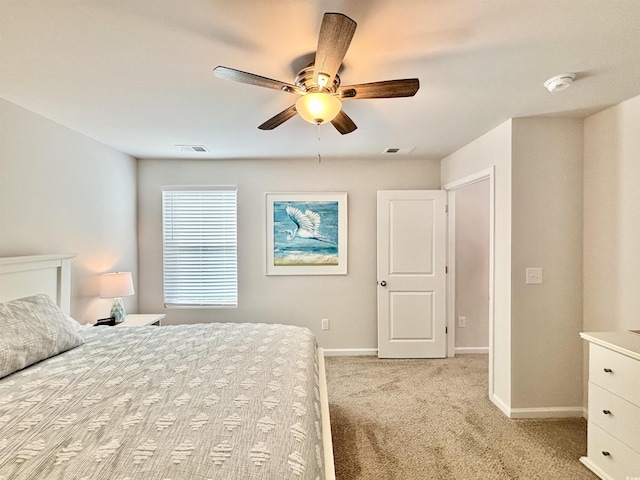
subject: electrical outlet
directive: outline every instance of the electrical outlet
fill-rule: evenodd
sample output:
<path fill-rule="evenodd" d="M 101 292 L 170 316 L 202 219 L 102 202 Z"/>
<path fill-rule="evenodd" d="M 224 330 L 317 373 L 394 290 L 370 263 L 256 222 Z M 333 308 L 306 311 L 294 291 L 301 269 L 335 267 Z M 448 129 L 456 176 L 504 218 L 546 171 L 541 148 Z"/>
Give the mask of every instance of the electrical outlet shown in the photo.
<path fill-rule="evenodd" d="M 458 316 L 458 326 L 459 328 L 463 328 L 466 327 L 466 317 L 464 316 Z"/>
<path fill-rule="evenodd" d="M 543 284 L 543 269 L 539 267 L 533 268 L 526 268 L 526 284 Z"/>
<path fill-rule="evenodd" d="M 321 322 L 321 326 L 322 330 L 329 330 L 330 326 L 329 325 L 329 319 L 322 319 Z"/>

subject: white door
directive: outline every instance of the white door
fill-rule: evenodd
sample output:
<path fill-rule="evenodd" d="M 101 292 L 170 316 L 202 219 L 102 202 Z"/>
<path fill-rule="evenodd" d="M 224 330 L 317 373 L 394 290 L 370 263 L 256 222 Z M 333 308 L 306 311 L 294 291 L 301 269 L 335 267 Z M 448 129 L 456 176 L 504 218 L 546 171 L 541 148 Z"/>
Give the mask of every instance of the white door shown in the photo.
<path fill-rule="evenodd" d="M 407 190 L 403 191 L 378 191 L 377 211 L 378 301 L 378 357 L 383 358 L 445 358 L 446 351 L 446 191 Z"/>

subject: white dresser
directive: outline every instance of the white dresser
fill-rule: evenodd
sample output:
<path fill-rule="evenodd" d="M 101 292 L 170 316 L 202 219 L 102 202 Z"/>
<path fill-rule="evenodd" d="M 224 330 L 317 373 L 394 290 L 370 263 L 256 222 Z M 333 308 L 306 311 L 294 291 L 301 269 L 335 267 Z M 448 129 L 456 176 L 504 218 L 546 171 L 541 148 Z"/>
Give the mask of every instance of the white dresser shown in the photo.
<path fill-rule="evenodd" d="M 610 332 L 580 333 L 581 337 L 589 342 L 588 456 L 580 459 L 586 466 L 603 479 L 612 480 L 640 480 L 640 335 L 629 332 Z"/>

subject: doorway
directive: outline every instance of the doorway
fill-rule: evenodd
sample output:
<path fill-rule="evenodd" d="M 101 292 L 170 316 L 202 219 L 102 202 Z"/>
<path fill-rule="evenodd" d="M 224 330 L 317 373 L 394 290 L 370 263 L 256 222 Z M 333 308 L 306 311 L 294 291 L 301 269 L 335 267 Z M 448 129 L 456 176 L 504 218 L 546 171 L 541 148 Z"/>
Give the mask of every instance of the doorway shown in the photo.
<path fill-rule="evenodd" d="M 494 241 L 494 169 L 490 168 L 443 186 L 447 193 L 449 210 L 448 227 L 448 257 L 449 275 L 448 280 L 447 323 L 450 334 L 448 340 L 448 356 L 467 353 L 488 353 L 489 377 L 489 395 L 493 392 L 493 329 Z"/>

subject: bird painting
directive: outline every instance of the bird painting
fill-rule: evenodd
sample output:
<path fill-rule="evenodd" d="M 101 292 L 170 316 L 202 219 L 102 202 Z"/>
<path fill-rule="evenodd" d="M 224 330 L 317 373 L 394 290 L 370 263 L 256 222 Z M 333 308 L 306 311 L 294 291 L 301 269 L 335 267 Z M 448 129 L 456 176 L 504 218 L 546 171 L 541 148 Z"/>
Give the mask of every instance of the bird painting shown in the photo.
<path fill-rule="evenodd" d="M 307 209 L 304 213 L 298 208 L 291 206 L 287 206 L 286 211 L 287 215 L 295 225 L 295 230 L 286 229 L 279 232 L 287 235 L 287 240 L 291 241 L 296 238 L 307 240 L 314 240 L 331 244 L 336 246 L 336 243 L 323 236 L 319 231 L 320 227 L 321 219 L 320 215 L 316 212 Z"/>
<path fill-rule="evenodd" d="M 267 275 L 323 275 L 346 274 L 347 235 L 346 222 L 346 193 L 298 194 L 293 193 L 277 194 L 267 194 Z"/>

